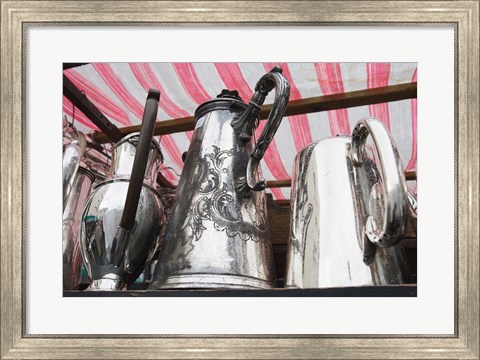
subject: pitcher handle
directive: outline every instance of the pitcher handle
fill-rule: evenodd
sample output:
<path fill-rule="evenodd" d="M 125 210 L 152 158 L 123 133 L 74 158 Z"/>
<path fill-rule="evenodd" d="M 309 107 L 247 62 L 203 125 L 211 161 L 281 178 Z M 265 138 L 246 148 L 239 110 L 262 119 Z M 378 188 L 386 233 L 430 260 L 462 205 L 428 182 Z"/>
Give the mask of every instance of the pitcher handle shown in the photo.
<path fill-rule="evenodd" d="M 373 243 L 381 247 L 388 247 L 396 245 L 402 237 L 407 219 L 408 204 L 406 183 L 403 168 L 395 143 L 384 126 L 379 120 L 373 118 L 370 118 L 359 121 L 356 125 L 352 133 L 352 143 L 351 154 L 354 165 L 358 166 L 362 165 L 366 140 L 369 134 L 372 136 L 378 154 L 380 169 L 384 187 L 384 209 L 383 224 L 379 226 L 373 216 L 369 215 L 366 220 L 365 228 L 365 232 L 369 240 Z"/>
<path fill-rule="evenodd" d="M 249 190 L 260 191 L 266 189 L 266 182 L 263 178 L 257 181 L 256 176 L 259 164 L 264 155 L 266 150 L 278 128 L 284 115 L 288 103 L 290 92 L 290 85 L 287 79 L 281 74 L 282 70 L 280 67 L 274 67 L 271 71 L 260 78 L 256 85 L 254 94 L 246 110 L 242 112 L 239 116 L 232 121 L 232 126 L 238 134 L 241 141 L 245 143 L 249 142 L 257 124 L 259 112 L 268 93 L 274 88 L 276 89 L 275 97 L 273 105 L 268 117 L 266 126 L 263 130 L 249 159 L 246 171 L 246 176 L 239 179 L 237 190 L 241 192 L 244 196 L 248 196 Z"/>
<path fill-rule="evenodd" d="M 129 241 L 130 235 L 130 231 L 133 229 L 144 178 L 153 136 L 154 136 L 155 124 L 157 116 L 159 99 L 160 99 L 160 91 L 154 89 L 150 89 L 147 96 L 139 137 L 138 143 L 135 155 L 124 207 L 121 219 L 116 233 L 114 242 L 115 246 L 113 263 L 115 267 L 121 266 L 124 256 L 124 251 Z"/>

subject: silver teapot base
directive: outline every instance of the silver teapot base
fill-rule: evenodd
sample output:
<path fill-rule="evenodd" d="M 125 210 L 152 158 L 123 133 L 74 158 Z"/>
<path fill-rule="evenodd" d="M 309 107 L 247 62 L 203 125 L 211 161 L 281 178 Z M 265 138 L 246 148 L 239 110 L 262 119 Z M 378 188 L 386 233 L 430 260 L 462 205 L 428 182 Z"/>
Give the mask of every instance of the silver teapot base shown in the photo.
<path fill-rule="evenodd" d="M 150 285 L 149 290 L 166 289 L 271 289 L 274 287 L 272 283 L 268 281 L 250 277 L 225 274 L 193 274 L 189 275 L 180 275 L 170 276 L 163 281 L 155 281 Z"/>
<path fill-rule="evenodd" d="M 121 279 L 101 278 L 102 279 L 97 279 L 92 281 L 90 285 L 84 290 L 86 291 L 126 291 L 126 286 L 125 282 Z"/>

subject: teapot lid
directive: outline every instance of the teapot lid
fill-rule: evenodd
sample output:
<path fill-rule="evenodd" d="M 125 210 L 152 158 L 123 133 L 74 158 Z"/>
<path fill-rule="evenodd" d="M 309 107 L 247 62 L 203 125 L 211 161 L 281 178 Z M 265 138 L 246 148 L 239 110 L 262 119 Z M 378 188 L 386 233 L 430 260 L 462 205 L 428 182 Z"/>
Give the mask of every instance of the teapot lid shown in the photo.
<path fill-rule="evenodd" d="M 205 114 L 212 111 L 219 110 L 223 110 L 242 111 L 246 109 L 247 105 L 241 98 L 236 90 L 231 90 L 223 89 L 221 93 L 214 99 L 208 101 L 200 105 L 196 110 L 194 116 L 196 120 L 197 120 Z"/>
<path fill-rule="evenodd" d="M 126 142 L 128 142 L 136 146 L 138 143 L 140 133 L 138 132 L 134 132 L 124 137 L 119 141 L 113 145 L 112 150 L 120 146 Z M 161 160 L 163 161 L 163 154 L 162 154 L 160 146 L 156 139 L 152 138 L 151 145 L 151 149 L 155 149 L 158 153 Z"/>

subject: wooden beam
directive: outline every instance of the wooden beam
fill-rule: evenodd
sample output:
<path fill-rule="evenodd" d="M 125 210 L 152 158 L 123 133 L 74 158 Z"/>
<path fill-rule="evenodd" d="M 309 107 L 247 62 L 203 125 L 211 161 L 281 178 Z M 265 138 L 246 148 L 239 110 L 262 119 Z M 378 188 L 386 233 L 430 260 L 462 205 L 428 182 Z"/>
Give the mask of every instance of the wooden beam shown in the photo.
<path fill-rule="evenodd" d="M 267 181 L 267 187 L 270 188 L 290 187 L 291 185 L 291 179 L 285 179 L 281 180 L 273 180 Z M 406 180 L 416 180 L 416 175 L 415 171 L 405 171 L 405 176 Z"/>
<path fill-rule="evenodd" d="M 63 63 L 63 70 L 68 70 L 68 69 L 77 67 L 89 64 L 90 63 Z"/>
<path fill-rule="evenodd" d="M 193 130 L 194 124 L 194 117 L 185 117 L 172 120 L 158 121 L 155 125 L 154 135 L 156 136 Z M 140 131 L 140 125 L 135 125 L 133 126 L 119 128 L 122 137 L 127 135 L 131 133 Z M 92 139 L 99 143 L 105 143 L 109 142 L 108 137 L 102 132 L 94 132 L 92 135 Z"/>
<path fill-rule="evenodd" d="M 98 142 L 92 137 L 93 142 L 99 143 L 112 142 L 118 142 L 123 137 L 118 128 L 112 123 L 106 117 L 94 104 L 90 102 L 86 95 L 76 87 L 73 83 L 67 76 L 63 75 L 63 94 L 86 116 L 97 126 L 102 130 L 106 141 Z"/>
<path fill-rule="evenodd" d="M 416 174 L 416 172 L 414 171 L 405 171 L 405 176 L 406 180 L 415 180 L 417 179 Z"/>
<path fill-rule="evenodd" d="M 291 203 L 290 199 L 277 199 L 279 200 L 275 200 L 275 203 L 279 206 L 290 206 L 290 201 Z"/>
<path fill-rule="evenodd" d="M 291 179 L 284 179 L 280 180 L 271 180 L 267 181 L 267 188 L 273 188 L 290 187 L 291 185 Z M 405 171 L 405 176 L 406 180 L 416 180 L 416 175 L 415 171 Z M 280 203 L 277 205 L 286 205 L 286 203 Z M 174 188 L 174 186 L 170 184 L 169 188 Z"/>
<path fill-rule="evenodd" d="M 286 110 L 285 116 L 319 112 L 323 111 L 340 109 L 375 104 L 409 99 L 417 97 L 417 82 L 403 84 L 376 88 L 336 94 L 307 98 L 299 100 L 290 101 Z M 261 119 L 265 119 L 272 107 L 272 103 L 263 107 L 259 114 Z"/>
<path fill-rule="evenodd" d="M 291 185 L 291 179 L 284 179 L 282 180 L 271 180 L 267 181 L 267 187 L 269 188 L 273 188 L 290 187 Z"/>
<path fill-rule="evenodd" d="M 417 97 L 417 82 L 410 83 L 377 88 L 323 96 L 314 97 L 290 101 L 286 110 L 285 116 L 302 114 L 353 107 L 409 99 Z M 161 135 L 187 131 L 194 129 L 194 116 L 156 122 L 154 135 Z M 110 142 L 106 135 L 101 132 L 96 132 L 92 136 L 95 141 L 99 143 Z M 120 131 L 124 136 L 132 132 L 139 131 L 140 125 L 121 128 Z M 264 106 L 260 112 L 260 119 L 265 120 L 272 107 L 272 103 Z"/>

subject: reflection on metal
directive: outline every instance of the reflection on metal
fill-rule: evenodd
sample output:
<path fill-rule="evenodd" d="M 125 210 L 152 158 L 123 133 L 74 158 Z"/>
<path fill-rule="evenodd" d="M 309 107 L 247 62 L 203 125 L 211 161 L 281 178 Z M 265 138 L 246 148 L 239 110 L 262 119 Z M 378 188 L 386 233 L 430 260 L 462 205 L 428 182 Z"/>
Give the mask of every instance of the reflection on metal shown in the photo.
<path fill-rule="evenodd" d="M 90 192 L 91 186 L 95 178 L 91 172 L 83 167 L 79 167 L 74 180 L 63 215 L 62 227 L 63 253 L 63 290 L 70 290 L 77 289 L 81 276 L 81 272 L 82 260 L 80 250 L 78 235 L 83 208 Z"/>
<path fill-rule="evenodd" d="M 260 79 L 257 85 L 255 94 L 248 107 L 234 92 L 223 92 L 221 97 L 203 104 L 196 110 L 196 124 L 177 190 L 175 200 L 167 227 L 163 245 L 150 289 L 169 288 L 272 288 L 275 280 L 272 247 L 268 234 L 264 181 L 256 178 L 260 175 L 259 163 L 281 120 L 288 100 L 289 88 L 287 80 L 276 69 Z M 251 138 L 253 131 L 258 123 L 258 111 L 266 95 L 276 86 L 275 105 L 256 147 Z"/>
<path fill-rule="evenodd" d="M 65 210 L 70 193 L 72 189 L 74 180 L 86 147 L 86 142 L 84 134 L 78 131 L 71 126 L 65 129 L 63 133 L 64 148 L 62 164 L 62 173 L 63 195 L 63 210 Z"/>
<path fill-rule="evenodd" d="M 410 222 L 415 233 L 416 235 L 417 231 L 417 197 L 413 190 L 408 189 L 408 198 L 409 204 Z"/>
<path fill-rule="evenodd" d="M 417 200 L 416 196 L 413 192 L 412 190 L 408 189 L 408 197 L 409 204 L 410 206 L 411 214 L 415 219 L 417 216 Z"/>
<path fill-rule="evenodd" d="M 408 207 L 405 180 L 401 163 L 394 143 L 380 121 L 373 119 L 359 121 L 352 133 L 353 137 L 341 136 L 316 142 L 301 150 L 296 158 L 292 186 L 292 211 L 289 243 L 287 250 L 287 264 L 285 281 L 286 287 L 312 288 L 373 285 L 400 284 L 407 281 L 407 266 L 403 249 L 398 245 L 406 224 Z M 365 153 L 365 141 L 368 134 L 372 135 L 378 154 L 378 169 L 374 160 Z"/>

